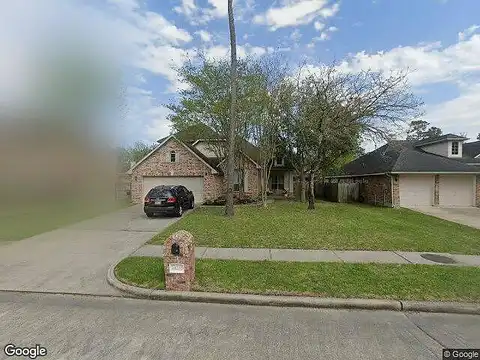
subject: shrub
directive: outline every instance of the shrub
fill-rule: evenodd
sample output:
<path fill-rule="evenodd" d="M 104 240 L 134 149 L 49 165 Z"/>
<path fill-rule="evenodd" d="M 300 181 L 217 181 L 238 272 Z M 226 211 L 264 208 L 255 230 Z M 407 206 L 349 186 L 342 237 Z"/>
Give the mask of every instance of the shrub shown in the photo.
<path fill-rule="evenodd" d="M 238 194 L 234 195 L 234 203 L 235 205 L 246 204 L 256 203 L 257 199 L 247 194 L 240 195 Z M 204 201 L 204 205 L 218 206 L 222 206 L 226 204 L 226 200 L 225 196 L 221 196 L 213 200 L 208 200 Z"/>

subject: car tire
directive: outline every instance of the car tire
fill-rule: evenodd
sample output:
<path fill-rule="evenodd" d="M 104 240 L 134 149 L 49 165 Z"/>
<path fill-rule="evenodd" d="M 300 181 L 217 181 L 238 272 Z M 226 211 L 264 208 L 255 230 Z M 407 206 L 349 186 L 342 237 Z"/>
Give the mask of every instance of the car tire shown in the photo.
<path fill-rule="evenodd" d="M 194 209 L 195 205 L 193 198 L 192 201 L 190 203 L 189 209 Z"/>
<path fill-rule="evenodd" d="M 154 214 L 152 213 L 146 213 L 146 216 L 149 218 L 153 218 L 154 216 Z"/>
<path fill-rule="evenodd" d="M 181 217 L 183 214 L 183 209 L 181 205 L 179 205 L 177 211 L 176 210 L 176 215 L 177 217 Z"/>

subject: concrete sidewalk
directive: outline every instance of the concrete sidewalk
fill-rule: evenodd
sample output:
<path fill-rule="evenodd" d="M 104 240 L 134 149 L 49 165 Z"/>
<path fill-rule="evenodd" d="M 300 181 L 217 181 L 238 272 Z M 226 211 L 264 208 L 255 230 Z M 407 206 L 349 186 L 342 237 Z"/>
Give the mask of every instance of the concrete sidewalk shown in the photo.
<path fill-rule="evenodd" d="M 447 265 L 458 266 L 473 266 L 480 267 L 480 256 L 474 255 L 459 255 L 444 253 L 432 253 L 389 251 L 356 251 L 310 250 L 291 249 L 241 248 L 214 248 L 196 247 L 195 251 L 197 259 L 220 259 L 253 260 L 290 261 L 299 262 L 334 262 L 357 263 L 375 263 L 408 264 Z M 133 256 L 142 256 L 163 257 L 163 245 L 145 245 L 130 255 Z M 451 263 L 445 263 L 429 260 L 423 257 L 421 257 L 426 254 L 432 254 L 451 259 Z"/>

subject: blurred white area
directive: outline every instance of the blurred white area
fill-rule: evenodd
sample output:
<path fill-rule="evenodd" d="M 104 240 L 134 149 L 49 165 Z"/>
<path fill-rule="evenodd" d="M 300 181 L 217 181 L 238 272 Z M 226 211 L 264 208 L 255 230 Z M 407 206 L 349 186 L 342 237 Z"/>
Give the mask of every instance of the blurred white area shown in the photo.
<path fill-rule="evenodd" d="M 26 205 L 35 202 L 39 203 L 78 199 L 102 202 L 113 198 L 116 163 L 115 144 L 124 119 L 122 65 L 118 60 L 119 50 L 99 12 L 94 11 L 84 4 L 75 1 L 33 0 L 1 1 L 0 10 L 0 207 L 21 202 Z"/>

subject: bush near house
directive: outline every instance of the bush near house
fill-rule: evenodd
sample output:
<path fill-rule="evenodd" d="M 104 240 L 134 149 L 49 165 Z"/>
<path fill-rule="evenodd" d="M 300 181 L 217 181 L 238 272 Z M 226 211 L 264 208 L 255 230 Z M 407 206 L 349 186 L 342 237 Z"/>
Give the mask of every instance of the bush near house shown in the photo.
<path fill-rule="evenodd" d="M 252 204 L 258 202 L 257 198 L 247 194 L 242 194 L 244 195 L 235 195 L 234 198 L 234 203 L 235 205 L 246 204 Z M 206 200 L 203 204 L 203 205 L 212 206 L 224 206 L 226 202 L 226 199 L 224 195 L 213 200 Z"/>

